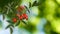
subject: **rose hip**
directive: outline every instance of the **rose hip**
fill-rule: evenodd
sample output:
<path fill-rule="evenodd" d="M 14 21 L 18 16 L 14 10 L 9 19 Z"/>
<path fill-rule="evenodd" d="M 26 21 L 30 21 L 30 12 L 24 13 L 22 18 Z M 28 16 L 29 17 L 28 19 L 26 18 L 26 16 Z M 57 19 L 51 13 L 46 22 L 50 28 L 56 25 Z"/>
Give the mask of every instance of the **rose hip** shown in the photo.
<path fill-rule="evenodd" d="M 17 22 L 17 19 L 15 18 L 11 19 L 14 21 L 12 22 Z"/>

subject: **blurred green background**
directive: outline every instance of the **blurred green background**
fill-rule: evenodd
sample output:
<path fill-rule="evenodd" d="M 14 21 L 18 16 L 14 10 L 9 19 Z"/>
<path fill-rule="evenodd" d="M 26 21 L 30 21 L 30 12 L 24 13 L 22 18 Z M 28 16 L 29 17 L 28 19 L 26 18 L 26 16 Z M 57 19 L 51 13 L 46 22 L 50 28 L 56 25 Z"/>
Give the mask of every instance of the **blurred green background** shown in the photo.
<path fill-rule="evenodd" d="M 26 5 L 28 8 L 29 6 L 29 2 L 31 2 L 32 5 L 34 1 L 38 1 L 36 2 L 40 4 L 39 5 L 31 7 L 32 8 L 29 8 L 30 12 L 30 14 L 27 12 L 29 18 L 28 21 L 28 25 L 25 24 L 21 22 L 19 26 L 14 28 L 14 30 L 13 34 L 60 34 L 60 0 L 21 0 L 20 3 L 22 5 Z M 3 34 L 9 34 L 9 29 L 6 30 L 4 29 L 5 27 L 6 26 L 9 24 L 4 20 L 3 22 L 2 18 L 2 14 L 0 14 L 0 33 Z M 1 10 L 1 9 L 0 7 L 0 12 Z M 0 1 L 2 4 L 1 0 Z M 1 3 L 0 6 L 1 7 Z M 4 6 L 4 5 L 3 4 L 3 6 Z M 5 24 L 5 22 L 6 22 L 6 23 Z"/>

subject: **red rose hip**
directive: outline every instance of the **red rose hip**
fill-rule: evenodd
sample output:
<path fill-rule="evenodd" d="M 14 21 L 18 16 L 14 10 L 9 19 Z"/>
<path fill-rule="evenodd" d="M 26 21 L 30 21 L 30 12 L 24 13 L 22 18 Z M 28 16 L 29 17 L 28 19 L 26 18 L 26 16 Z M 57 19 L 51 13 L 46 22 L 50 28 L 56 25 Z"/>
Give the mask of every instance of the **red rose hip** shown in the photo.
<path fill-rule="evenodd" d="M 28 20 L 28 15 L 26 14 L 22 14 L 24 19 Z"/>
<path fill-rule="evenodd" d="M 21 21 L 23 18 L 23 16 L 21 14 L 19 18 Z"/>
<path fill-rule="evenodd" d="M 14 21 L 12 22 L 17 22 L 17 19 L 15 18 L 11 19 Z"/>

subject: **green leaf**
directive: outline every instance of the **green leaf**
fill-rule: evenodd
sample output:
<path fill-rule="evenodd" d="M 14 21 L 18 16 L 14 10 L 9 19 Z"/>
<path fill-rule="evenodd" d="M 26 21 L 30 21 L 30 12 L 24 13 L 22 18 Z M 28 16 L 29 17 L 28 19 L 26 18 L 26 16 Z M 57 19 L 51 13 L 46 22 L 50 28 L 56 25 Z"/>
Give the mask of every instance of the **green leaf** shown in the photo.
<path fill-rule="evenodd" d="M 22 20 L 23 23 L 27 25 L 27 23 L 26 22 Z"/>
<path fill-rule="evenodd" d="M 10 24 L 4 29 L 10 28 L 11 25 L 14 29 L 14 26 L 11 24 Z"/>
<path fill-rule="evenodd" d="M 26 5 L 25 7 L 30 14 L 30 11 Z"/>
<path fill-rule="evenodd" d="M 29 2 L 29 9 L 31 6 L 31 2 Z"/>
<path fill-rule="evenodd" d="M 5 19 L 5 15 L 3 15 L 3 21 Z"/>
<path fill-rule="evenodd" d="M 11 20 L 7 20 L 8 23 L 13 24 L 14 24 Z"/>
<path fill-rule="evenodd" d="M 38 6 L 37 0 L 36 2 L 35 0 L 32 6 L 33 7 L 34 6 Z"/>
<path fill-rule="evenodd" d="M 13 32 L 13 30 L 10 26 L 10 34 L 14 33 Z"/>
<path fill-rule="evenodd" d="M 18 26 L 20 23 L 20 21 L 18 21 L 15 26 Z"/>
<path fill-rule="evenodd" d="M 3 9 L 2 10 L 2 14 L 6 14 L 7 13 L 7 9 L 5 8 Z"/>
<path fill-rule="evenodd" d="M 11 25 L 8 25 L 5 29 L 9 28 Z"/>

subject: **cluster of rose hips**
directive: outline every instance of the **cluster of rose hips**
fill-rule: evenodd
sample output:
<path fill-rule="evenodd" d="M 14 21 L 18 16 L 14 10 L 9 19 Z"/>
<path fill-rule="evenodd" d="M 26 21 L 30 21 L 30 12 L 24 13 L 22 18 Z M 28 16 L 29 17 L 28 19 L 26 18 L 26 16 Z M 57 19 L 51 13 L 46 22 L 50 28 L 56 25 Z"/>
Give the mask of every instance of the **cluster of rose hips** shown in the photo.
<path fill-rule="evenodd" d="M 19 13 L 23 12 L 21 11 L 25 9 L 25 6 L 20 6 L 17 8 L 17 12 L 19 12 L 15 15 L 17 16 L 19 20 L 23 20 L 24 19 L 28 20 L 28 15 L 25 13 L 19 14 Z M 13 18 L 13 20 L 12 18 L 13 22 L 17 22 L 17 18 Z"/>

